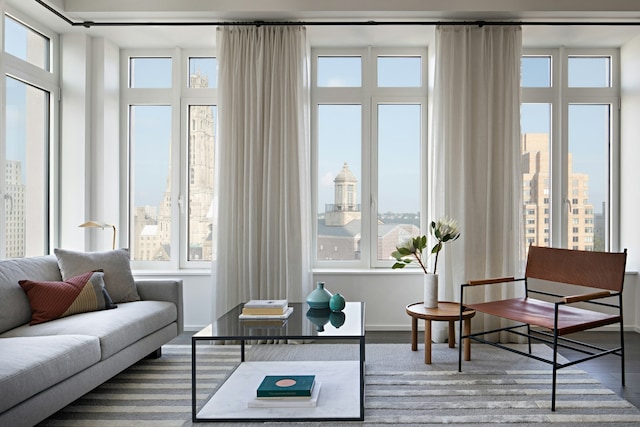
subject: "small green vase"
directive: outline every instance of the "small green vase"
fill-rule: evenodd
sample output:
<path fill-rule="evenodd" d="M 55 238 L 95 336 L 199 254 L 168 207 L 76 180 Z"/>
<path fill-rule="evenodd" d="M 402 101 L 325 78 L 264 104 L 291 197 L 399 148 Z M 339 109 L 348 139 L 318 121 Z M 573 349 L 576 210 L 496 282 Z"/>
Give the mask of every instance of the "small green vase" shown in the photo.
<path fill-rule="evenodd" d="M 336 292 L 331 298 L 329 302 L 329 307 L 332 311 L 337 312 L 338 312 L 342 311 L 345 307 L 345 301 L 344 297 L 340 294 Z"/>
<path fill-rule="evenodd" d="M 332 296 L 330 292 L 324 288 L 324 282 L 317 282 L 317 286 L 315 290 L 310 293 L 307 298 L 306 301 L 310 308 L 319 309 L 329 309 L 329 302 Z"/>

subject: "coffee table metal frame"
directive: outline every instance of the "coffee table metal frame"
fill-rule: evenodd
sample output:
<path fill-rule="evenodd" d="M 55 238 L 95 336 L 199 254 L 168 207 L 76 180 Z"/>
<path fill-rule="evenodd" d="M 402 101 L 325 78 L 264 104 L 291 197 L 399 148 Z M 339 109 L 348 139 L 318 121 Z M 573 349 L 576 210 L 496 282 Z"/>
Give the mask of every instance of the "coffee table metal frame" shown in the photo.
<path fill-rule="evenodd" d="M 260 321 L 247 321 L 239 319 L 243 304 L 239 304 L 215 322 L 192 336 L 192 422 L 244 422 L 264 420 L 275 421 L 364 421 L 364 395 L 365 343 L 364 322 L 365 306 L 364 302 L 348 302 L 343 312 L 346 316 L 345 324 L 335 327 L 328 323 L 321 327 L 317 326 L 317 319 L 313 322 L 305 315 L 309 309 L 307 303 L 289 303 L 294 309 L 292 314 L 280 325 L 274 327 L 272 319 L 264 322 L 265 327 L 260 327 Z M 339 416 L 330 412 L 325 416 L 316 412 L 313 416 L 299 416 L 306 413 L 298 408 L 287 408 L 287 412 L 299 415 L 285 416 L 276 415 L 283 411 L 255 411 L 256 408 L 248 408 L 236 417 L 200 417 L 197 413 L 216 397 L 216 393 L 240 371 L 245 372 L 258 366 L 261 362 L 245 362 L 246 341 L 281 340 L 321 341 L 343 342 L 353 342 L 359 344 L 359 360 L 351 362 L 332 362 L 341 365 L 344 373 L 344 363 L 350 363 L 359 368 L 353 376 L 358 379 L 359 397 L 359 406 L 358 415 Z M 197 408 L 197 344 L 203 341 L 236 341 L 240 343 L 239 363 L 227 377 L 215 389 L 201 408 Z M 331 393 L 335 391 L 322 386 L 318 407 L 322 399 L 322 393 Z M 331 369 L 331 361 L 323 362 L 322 370 Z M 312 366 L 319 362 L 307 362 Z M 280 364 L 286 364 L 292 362 L 275 362 Z M 239 369 L 243 365 L 248 369 Z"/>

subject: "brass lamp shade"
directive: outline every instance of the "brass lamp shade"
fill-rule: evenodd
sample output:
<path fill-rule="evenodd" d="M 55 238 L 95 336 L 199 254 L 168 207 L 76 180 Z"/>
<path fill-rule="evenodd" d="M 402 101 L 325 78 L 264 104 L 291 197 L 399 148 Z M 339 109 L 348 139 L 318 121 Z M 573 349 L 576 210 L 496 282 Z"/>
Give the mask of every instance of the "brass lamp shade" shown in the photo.
<path fill-rule="evenodd" d="M 115 249 L 116 237 L 116 229 L 115 225 L 108 224 L 101 221 L 97 221 L 91 220 L 79 225 L 79 227 L 83 227 L 98 228 L 104 229 L 109 227 L 113 229 L 112 249 Z"/>

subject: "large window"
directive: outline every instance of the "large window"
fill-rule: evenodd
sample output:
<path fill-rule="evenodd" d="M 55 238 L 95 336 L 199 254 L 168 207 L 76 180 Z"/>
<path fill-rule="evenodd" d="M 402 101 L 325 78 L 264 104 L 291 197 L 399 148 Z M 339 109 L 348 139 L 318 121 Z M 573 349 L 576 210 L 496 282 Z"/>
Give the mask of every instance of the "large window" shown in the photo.
<path fill-rule="evenodd" d="M 50 229 L 54 209 L 50 202 L 52 189 L 51 149 L 53 145 L 55 105 L 52 94 L 57 92 L 56 77 L 52 70 L 54 65 L 51 60 L 55 37 L 49 31 L 39 30 L 15 16 L 6 14 L 1 25 L 4 50 L 0 62 L 2 80 L 0 94 L 5 104 L 0 122 L 0 200 L 0 252 L 0 258 L 13 258 L 48 254 L 51 248 Z"/>
<path fill-rule="evenodd" d="M 129 237 L 132 259 L 136 268 L 161 268 L 208 267 L 214 256 L 213 215 L 214 168 L 216 140 L 217 110 L 216 104 L 217 68 L 216 58 L 196 52 L 184 51 L 177 55 L 174 51 L 125 51 L 122 58 L 128 84 L 123 101 L 128 125 L 126 134 L 129 145 L 129 162 L 130 212 Z"/>
<path fill-rule="evenodd" d="M 521 110 L 521 119 L 523 163 L 523 193 L 525 220 L 525 242 L 529 244 L 585 250 L 617 250 L 616 220 L 617 190 L 616 170 L 619 160 L 617 129 L 619 93 L 618 51 L 614 50 L 599 51 L 562 49 L 526 51 L 522 59 L 522 78 L 523 102 Z"/>
<path fill-rule="evenodd" d="M 420 49 L 313 49 L 312 122 L 314 150 L 315 254 L 316 266 L 365 268 L 390 265 L 390 253 L 402 239 L 420 234 L 425 206 L 426 170 L 426 50 Z"/>

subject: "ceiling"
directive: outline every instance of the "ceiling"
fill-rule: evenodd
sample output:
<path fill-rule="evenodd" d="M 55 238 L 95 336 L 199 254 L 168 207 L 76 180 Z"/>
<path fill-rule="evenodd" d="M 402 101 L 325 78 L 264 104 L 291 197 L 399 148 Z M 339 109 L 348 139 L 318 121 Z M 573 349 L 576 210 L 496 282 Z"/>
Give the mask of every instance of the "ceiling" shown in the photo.
<path fill-rule="evenodd" d="M 108 38 L 120 47 L 165 47 L 206 48 L 215 46 L 215 22 L 241 20 L 302 20 L 311 24 L 319 22 L 363 22 L 374 20 L 382 25 L 307 25 L 307 34 L 313 46 L 375 45 L 379 46 L 408 45 L 428 45 L 434 38 L 434 25 L 383 25 L 384 21 L 461 21 L 494 20 L 523 22 L 523 46 L 528 47 L 542 47 L 563 45 L 567 47 L 618 47 L 640 34 L 640 25 L 621 25 L 627 23 L 640 23 L 640 1 L 618 0 L 335 0 L 78 0 L 46 0 L 47 4 L 73 21 L 116 22 L 126 23 L 159 22 L 213 23 L 209 25 L 155 26 L 130 25 L 124 26 L 93 26 L 89 28 L 70 25 L 34 0 L 4 0 L 10 10 L 33 18 L 59 33 L 83 32 L 93 36 Z M 608 22 L 616 25 L 526 25 L 526 22 L 543 22 L 551 24 L 562 22 Z"/>

